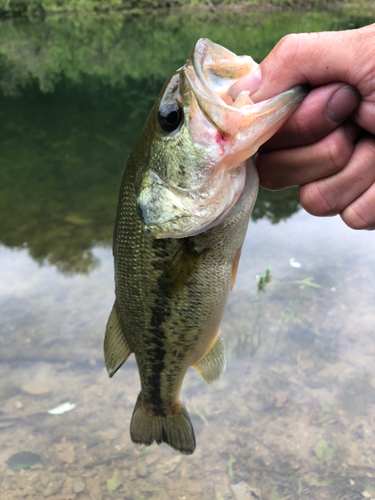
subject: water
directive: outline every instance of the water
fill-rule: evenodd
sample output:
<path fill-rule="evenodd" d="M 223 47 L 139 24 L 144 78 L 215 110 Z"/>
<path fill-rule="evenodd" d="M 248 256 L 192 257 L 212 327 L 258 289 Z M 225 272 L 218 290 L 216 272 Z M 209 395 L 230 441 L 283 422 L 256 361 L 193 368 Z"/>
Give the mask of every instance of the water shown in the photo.
<path fill-rule="evenodd" d="M 103 365 L 102 343 L 105 324 L 113 302 L 113 265 L 110 244 L 120 181 L 126 159 L 158 91 L 169 72 L 185 60 L 198 36 L 207 36 L 239 53 L 249 53 L 260 60 L 283 34 L 292 31 L 348 28 L 371 22 L 369 18 L 334 12 L 248 14 L 195 13 L 181 20 L 177 13 L 161 18 L 49 18 L 44 22 L 3 22 L 0 37 L 1 56 L 0 189 L 0 474 L 3 499 L 149 499 L 282 500 L 303 498 L 344 500 L 375 497 L 375 393 L 373 284 L 375 264 L 374 233 L 350 231 L 338 218 L 316 219 L 299 210 L 297 192 L 261 193 L 244 246 L 238 276 L 222 325 L 229 367 L 221 380 L 207 387 L 193 371 L 188 371 L 182 393 L 196 432 L 197 448 L 193 456 L 183 457 L 164 445 L 147 448 L 134 445 L 129 438 L 130 417 L 140 386 L 133 357 L 109 381 Z M 256 276 L 269 267 L 272 281 L 258 293 Z M 47 412 L 67 402 L 77 405 L 70 411 L 56 416 Z"/>

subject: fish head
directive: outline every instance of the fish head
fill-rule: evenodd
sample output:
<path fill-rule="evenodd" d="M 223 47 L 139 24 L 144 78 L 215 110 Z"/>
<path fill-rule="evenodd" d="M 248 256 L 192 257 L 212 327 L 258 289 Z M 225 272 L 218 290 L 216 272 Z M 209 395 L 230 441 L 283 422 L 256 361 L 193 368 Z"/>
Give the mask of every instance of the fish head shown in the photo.
<path fill-rule="evenodd" d="M 147 142 L 149 150 L 147 165 L 142 170 L 138 193 L 137 206 L 145 232 L 155 238 L 180 238 L 195 235 L 220 223 L 237 203 L 244 191 L 246 180 L 246 159 L 254 155 L 260 146 L 274 134 L 293 112 L 307 93 L 301 85 L 265 101 L 253 104 L 248 92 L 241 92 L 234 102 L 229 93 L 230 87 L 256 69 L 257 65 L 250 56 L 238 56 L 221 46 L 206 39 L 201 39 L 195 45 L 191 57 L 184 66 L 175 72 L 165 84 L 142 132 L 148 136 Z"/>

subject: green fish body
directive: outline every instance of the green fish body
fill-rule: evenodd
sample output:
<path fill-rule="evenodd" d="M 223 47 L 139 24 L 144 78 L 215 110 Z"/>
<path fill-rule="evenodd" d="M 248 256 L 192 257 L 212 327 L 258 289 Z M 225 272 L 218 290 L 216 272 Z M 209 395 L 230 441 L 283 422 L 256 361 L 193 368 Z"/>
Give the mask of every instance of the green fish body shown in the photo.
<path fill-rule="evenodd" d="M 301 88 L 296 88 L 268 101 L 254 105 L 248 95 L 242 95 L 233 103 L 227 94 L 230 86 L 258 66 L 247 56 L 238 56 L 207 40 L 202 39 L 197 42 L 190 60 L 167 81 L 147 121 L 127 164 L 121 188 L 114 236 L 115 286 L 116 299 L 108 321 L 104 343 L 105 361 L 109 375 L 113 376 L 131 353 L 135 354 L 141 382 L 141 391 L 135 406 L 130 427 L 131 438 L 136 443 L 148 445 L 165 442 L 183 454 L 192 454 L 195 448 L 194 430 L 180 396 L 183 379 L 189 366 L 193 366 L 206 382 L 214 382 L 225 370 L 224 350 L 219 330 L 229 293 L 234 283 L 241 250 L 258 189 L 258 176 L 251 160 L 247 160 L 290 115 L 301 100 L 304 92 Z"/>

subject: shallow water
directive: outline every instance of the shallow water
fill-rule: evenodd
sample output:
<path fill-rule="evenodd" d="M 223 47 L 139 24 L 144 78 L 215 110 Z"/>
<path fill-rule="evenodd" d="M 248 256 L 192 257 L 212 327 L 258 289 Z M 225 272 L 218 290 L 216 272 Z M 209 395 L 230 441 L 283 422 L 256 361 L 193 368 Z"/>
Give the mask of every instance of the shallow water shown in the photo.
<path fill-rule="evenodd" d="M 111 381 L 104 370 L 102 348 L 105 324 L 113 302 L 113 266 L 110 241 L 123 165 L 157 92 L 181 52 L 186 58 L 190 50 L 177 44 L 175 60 L 170 44 L 187 38 L 186 45 L 199 36 L 209 36 L 236 51 L 243 52 L 243 38 L 237 46 L 214 14 L 181 24 L 175 16 L 140 23 L 139 19 L 105 20 L 51 20 L 34 25 L 27 23 L 6 24 L 1 63 L 8 70 L 2 80 L 0 162 L 0 310 L 0 474 L 3 499 L 169 499 L 262 500 L 375 498 L 375 396 L 374 359 L 375 315 L 374 304 L 375 245 L 373 233 L 350 231 L 339 218 L 316 219 L 299 210 L 296 193 L 261 194 L 244 246 L 236 284 L 230 298 L 222 326 L 229 366 L 221 380 L 207 387 L 192 369 L 187 373 L 182 393 L 196 432 L 197 448 L 192 456 L 181 456 L 165 445 L 146 448 L 134 445 L 129 438 L 130 417 L 140 388 L 134 357 L 129 360 Z M 365 20 L 337 13 L 290 15 L 250 14 L 247 19 L 234 13 L 227 22 L 257 28 L 249 53 L 259 60 L 284 32 L 311 29 L 347 28 Z M 121 73 L 121 51 L 130 35 L 136 36 L 139 52 L 160 41 L 154 74 Z M 258 292 L 256 276 L 270 268 L 271 282 Z M 68 402 L 77 405 L 69 411 L 55 416 L 48 411 Z"/>

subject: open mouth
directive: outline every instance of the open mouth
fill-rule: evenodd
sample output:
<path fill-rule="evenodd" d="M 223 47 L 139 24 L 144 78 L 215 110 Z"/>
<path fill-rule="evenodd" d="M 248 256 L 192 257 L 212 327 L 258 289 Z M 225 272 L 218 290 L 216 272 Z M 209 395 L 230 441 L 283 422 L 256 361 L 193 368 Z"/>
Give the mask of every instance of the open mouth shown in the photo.
<path fill-rule="evenodd" d="M 145 230 L 155 238 L 180 238 L 197 234 L 220 223 L 242 196 L 245 188 L 247 171 L 245 161 L 254 154 L 265 141 L 269 139 L 294 111 L 305 95 L 303 87 L 297 87 L 260 103 L 254 103 L 246 90 L 239 93 L 234 100 L 229 94 L 231 87 L 258 67 L 250 56 L 239 56 L 206 39 L 199 39 L 195 46 L 190 60 L 170 80 L 161 99 L 162 110 L 177 101 L 174 94 L 178 92 L 181 100 L 186 88 L 191 97 L 186 108 L 184 126 L 189 138 L 184 144 L 182 134 L 175 144 L 175 152 L 170 153 L 171 165 L 178 165 L 180 161 L 174 158 L 187 158 L 184 146 L 188 143 L 193 155 L 189 173 L 182 179 L 172 174 L 169 178 L 162 178 L 151 168 L 144 176 L 138 200 L 138 207 Z M 168 141 L 177 136 L 170 135 Z"/>
<path fill-rule="evenodd" d="M 270 99 L 257 103 L 252 102 L 249 91 L 241 91 L 234 101 L 229 94 L 231 87 L 256 69 L 259 65 L 249 56 L 238 56 L 230 51 L 206 39 L 200 39 L 196 44 L 191 58 L 186 66 L 185 74 L 200 108 L 206 117 L 214 126 L 224 138 L 240 139 L 241 145 L 247 140 L 247 145 L 244 149 L 244 155 L 238 159 L 237 164 L 254 154 L 258 149 L 281 125 L 281 120 L 285 121 L 306 95 L 306 91 L 301 85 Z"/>

